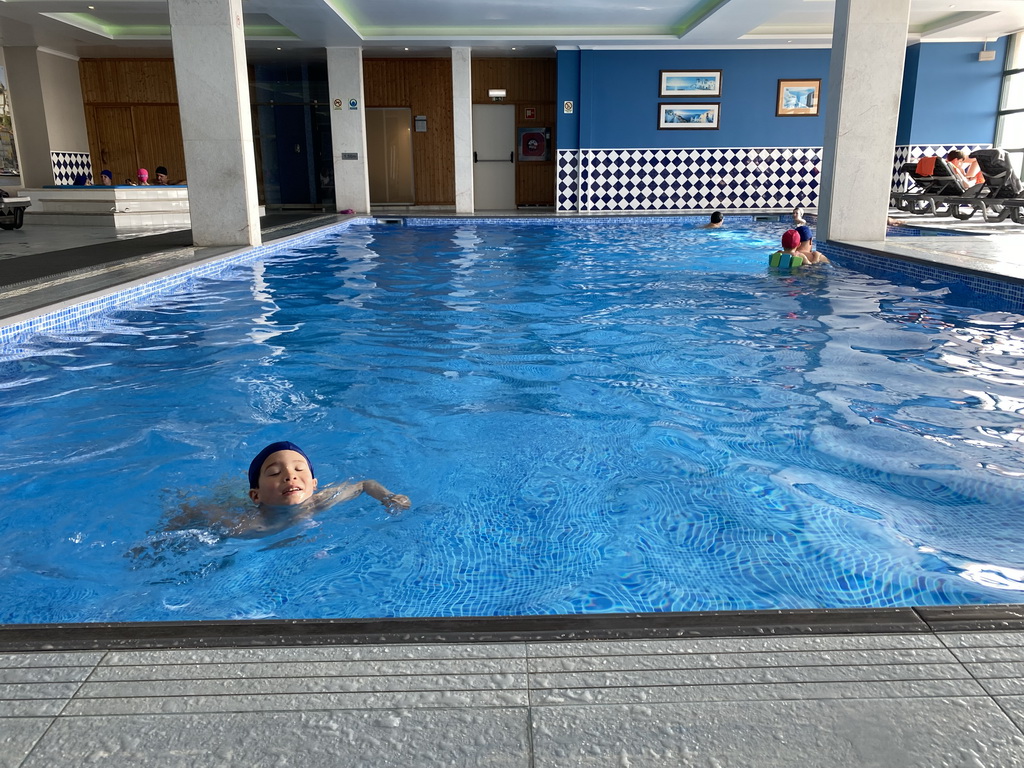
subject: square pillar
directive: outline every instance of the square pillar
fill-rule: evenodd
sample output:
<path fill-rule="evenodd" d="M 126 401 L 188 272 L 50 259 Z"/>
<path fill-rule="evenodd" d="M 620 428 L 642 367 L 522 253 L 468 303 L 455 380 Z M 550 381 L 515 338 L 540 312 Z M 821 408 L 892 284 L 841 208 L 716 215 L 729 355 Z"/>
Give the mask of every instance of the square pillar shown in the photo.
<path fill-rule="evenodd" d="M 193 241 L 198 246 L 225 245 L 255 245 L 261 242 L 255 161 L 241 0 L 168 0 L 176 78 L 188 179 Z"/>
<path fill-rule="evenodd" d="M 357 47 L 328 47 L 327 51 L 328 83 L 331 105 L 331 126 L 334 186 L 337 211 L 352 210 L 357 213 L 370 213 L 370 201 L 366 135 L 362 50 Z"/>
<path fill-rule="evenodd" d="M 467 47 L 452 47 L 453 127 L 456 212 L 471 214 L 475 212 L 473 173 L 472 83 L 471 66 L 471 49 Z"/>
<path fill-rule="evenodd" d="M 894 154 L 908 31 L 910 0 L 836 0 L 827 100 L 817 238 L 821 240 L 862 241 L 884 240 L 891 183 L 891 159 Z"/>
<path fill-rule="evenodd" d="M 58 183 L 55 177 L 51 152 L 74 153 L 84 158 L 90 153 L 77 59 L 31 47 L 5 47 L 4 54 L 10 92 L 12 118 L 19 158 L 22 187 L 36 188 Z M 84 173 L 89 170 L 84 164 L 80 170 Z M 98 176 L 99 168 L 91 172 Z"/>

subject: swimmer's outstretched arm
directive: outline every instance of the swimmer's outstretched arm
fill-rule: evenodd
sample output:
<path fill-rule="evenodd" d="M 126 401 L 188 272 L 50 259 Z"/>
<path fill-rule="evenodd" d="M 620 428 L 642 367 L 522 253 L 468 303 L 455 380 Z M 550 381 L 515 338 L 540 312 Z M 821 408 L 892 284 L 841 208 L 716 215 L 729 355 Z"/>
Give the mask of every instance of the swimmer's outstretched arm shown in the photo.
<path fill-rule="evenodd" d="M 316 493 L 316 501 L 324 503 L 338 503 L 352 499 L 364 493 L 379 501 L 390 511 L 396 511 L 410 508 L 411 502 L 406 495 L 392 493 L 377 481 L 370 479 L 352 483 L 348 483 Z"/>

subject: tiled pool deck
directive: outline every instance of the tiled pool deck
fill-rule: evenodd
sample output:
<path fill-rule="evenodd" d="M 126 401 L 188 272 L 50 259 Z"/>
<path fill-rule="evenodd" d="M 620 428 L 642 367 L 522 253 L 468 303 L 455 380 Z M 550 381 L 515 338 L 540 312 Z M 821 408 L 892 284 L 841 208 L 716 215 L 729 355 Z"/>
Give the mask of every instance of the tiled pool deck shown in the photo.
<path fill-rule="evenodd" d="M 21 633 L 0 627 L 0 766 L 399 766 L 631 767 L 648 766 L 925 766 L 1024 767 L 1024 613 L 1011 606 L 999 610 L 846 612 L 840 617 L 793 613 L 783 628 L 775 614 L 718 617 L 699 630 L 676 630 L 653 618 L 651 635 L 552 630 L 494 633 L 485 619 L 473 643 L 472 621 L 461 620 L 460 633 L 432 639 L 447 624 L 435 621 L 428 632 L 393 631 L 385 637 L 306 633 L 295 626 L 274 640 L 199 637 L 171 640 L 145 629 L 135 641 L 117 637 L 117 628 Z M 1005 274 L 1016 287 L 1024 272 L 1024 229 L 1010 224 L 996 235 L 940 236 L 852 244 L 876 259 L 887 252 L 975 277 Z M 77 297 L 227 253 L 184 249 L 0 291 L 1 317 L 27 317 L 44 305 L 73 304 Z M 46 233 L 32 232 L 37 256 L 46 258 Z"/>
<path fill-rule="evenodd" d="M 0 766 L 55 766 L 435 766 L 561 768 L 578 766 L 879 766 L 934 768 L 938 766 L 1024 767 L 1024 631 L 728 637 L 594 641 L 443 643 L 252 648 L 0 653 Z"/>

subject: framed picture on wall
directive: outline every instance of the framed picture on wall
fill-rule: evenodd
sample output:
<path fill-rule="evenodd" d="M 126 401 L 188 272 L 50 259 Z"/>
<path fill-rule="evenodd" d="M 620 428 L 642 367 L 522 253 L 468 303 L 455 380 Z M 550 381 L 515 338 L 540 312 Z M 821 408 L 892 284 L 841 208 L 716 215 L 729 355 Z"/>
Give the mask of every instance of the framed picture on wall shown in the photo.
<path fill-rule="evenodd" d="M 719 129 L 720 104 L 658 104 L 658 129 Z"/>
<path fill-rule="evenodd" d="M 819 96 L 821 79 L 801 80 L 780 80 L 778 82 L 777 107 L 776 116 L 817 116 L 819 112 Z"/>
<path fill-rule="evenodd" d="M 686 70 L 682 71 L 672 70 L 660 70 L 660 87 L 659 96 L 664 97 L 717 97 L 721 95 L 721 87 L 722 81 L 721 70 Z"/>

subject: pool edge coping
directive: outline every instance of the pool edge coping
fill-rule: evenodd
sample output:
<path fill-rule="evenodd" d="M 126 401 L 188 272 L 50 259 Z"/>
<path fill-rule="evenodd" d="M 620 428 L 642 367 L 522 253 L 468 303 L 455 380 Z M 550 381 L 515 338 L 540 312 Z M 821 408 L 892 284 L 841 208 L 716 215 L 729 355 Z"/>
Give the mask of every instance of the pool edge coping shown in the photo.
<path fill-rule="evenodd" d="M 924 607 L 586 614 L 487 617 L 255 620 L 0 625 L 0 652 L 38 652 L 130 649 L 180 649 L 403 644 L 453 644 L 590 641 L 865 634 L 929 634 L 984 631 L 1024 631 L 1024 604 L 998 604 Z"/>

